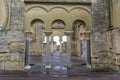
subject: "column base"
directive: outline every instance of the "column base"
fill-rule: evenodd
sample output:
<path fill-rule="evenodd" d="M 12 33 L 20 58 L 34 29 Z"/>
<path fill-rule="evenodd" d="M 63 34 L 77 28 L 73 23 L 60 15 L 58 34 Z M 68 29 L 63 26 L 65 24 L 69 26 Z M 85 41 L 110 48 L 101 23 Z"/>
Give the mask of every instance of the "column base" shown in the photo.
<path fill-rule="evenodd" d="M 53 66 L 49 65 L 45 65 L 45 68 L 51 68 Z"/>
<path fill-rule="evenodd" d="M 73 68 L 72 67 L 72 65 L 65 65 L 65 67 L 67 67 L 69 69 Z"/>
<path fill-rule="evenodd" d="M 27 65 L 23 68 L 28 69 L 32 68 L 31 67 L 30 65 Z"/>

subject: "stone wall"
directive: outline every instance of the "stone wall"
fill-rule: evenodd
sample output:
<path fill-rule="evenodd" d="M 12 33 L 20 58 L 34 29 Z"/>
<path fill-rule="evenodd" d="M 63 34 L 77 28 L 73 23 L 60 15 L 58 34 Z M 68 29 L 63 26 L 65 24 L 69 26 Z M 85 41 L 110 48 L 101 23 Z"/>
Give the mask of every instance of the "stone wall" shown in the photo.
<path fill-rule="evenodd" d="M 108 26 L 107 25 L 109 24 L 105 23 L 109 21 L 106 21 L 106 11 L 104 3 L 104 0 L 93 0 L 92 8 L 93 14 L 93 24 L 92 39 L 91 41 L 92 45 L 92 49 L 91 58 L 92 68 L 98 70 L 105 70 L 109 69 L 110 71 L 110 69 L 119 71 L 120 69 L 120 59 L 119 55 L 120 49 L 119 50 L 120 46 L 119 42 L 120 38 L 120 30 L 118 29 L 108 30 Z"/>
<path fill-rule="evenodd" d="M 8 30 L 4 30 L 6 29 L 0 31 L 0 70 L 4 71 L 5 70 L 24 70 L 24 34 L 23 30 L 24 16 L 24 4 L 23 0 L 11 0 L 11 4 L 10 7 L 11 11 L 10 13 L 11 17 L 10 15 L 9 25 L 9 29 Z"/>
<path fill-rule="evenodd" d="M 105 50 L 106 50 L 106 44 L 105 46 L 106 41 L 101 37 L 104 35 L 105 31 L 107 28 L 106 29 L 106 25 L 105 21 L 106 23 L 105 19 L 106 21 L 105 16 L 105 9 L 104 0 L 92 0 L 92 15 L 93 23 L 92 34 L 92 38 L 91 42 L 92 46 L 91 45 L 92 51 L 91 55 L 92 59 L 91 57 L 92 61 L 91 59 L 92 67 L 94 68 L 98 68 L 99 70 L 100 67 L 98 67 L 98 63 L 99 65 L 100 66 L 101 66 L 102 62 L 101 65 L 98 60 L 98 59 L 102 59 L 102 56 L 100 57 L 101 52 Z"/>
<path fill-rule="evenodd" d="M 92 18 L 93 23 L 91 41 L 91 58 L 92 68 L 100 70 L 101 69 L 106 69 L 120 70 L 120 41 L 120 29 L 118 28 L 117 28 L 107 31 L 108 26 L 106 19 L 106 13 L 105 4 L 104 0 L 92 0 Z M 10 13 L 10 17 L 9 24 L 7 24 L 8 28 L 7 30 L 5 29 L 0 30 L 0 70 L 4 71 L 5 70 L 24 70 L 24 46 L 25 48 L 24 42 L 25 40 L 23 28 L 24 22 L 24 4 L 23 0 L 11 0 L 11 5 L 10 9 L 11 9 Z M 91 0 L 57 0 L 57 2 L 79 2 L 84 1 L 88 2 Z M 46 0 L 46 2 L 56 2 L 56 0 Z M 38 1 L 45 2 L 43 0 L 32 0 L 34 1 Z M 24 0 L 27 1 L 32 1 L 30 0 Z M 66 46 L 63 47 L 66 48 Z M 66 52 L 65 50 L 64 52 Z"/>
<path fill-rule="evenodd" d="M 96 57 L 92 58 L 93 68 L 97 69 L 101 70 L 99 69 L 105 70 L 106 69 L 110 69 L 118 71 L 120 70 L 120 48 L 119 50 L 120 46 L 120 42 L 119 44 L 120 38 L 119 34 L 120 36 L 120 29 L 118 28 L 105 32 L 103 36 L 101 37 L 106 41 L 105 45 L 107 47 L 105 49 L 98 52 L 98 57 L 94 58 Z"/>

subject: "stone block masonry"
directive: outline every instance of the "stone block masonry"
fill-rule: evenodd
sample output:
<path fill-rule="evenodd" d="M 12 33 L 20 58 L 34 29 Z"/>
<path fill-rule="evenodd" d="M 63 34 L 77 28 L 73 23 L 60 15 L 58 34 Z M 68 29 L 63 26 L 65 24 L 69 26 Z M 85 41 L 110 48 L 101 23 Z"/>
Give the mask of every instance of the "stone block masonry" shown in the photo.
<path fill-rule="evenodd" d="M 24 20 L 24 1 L 22 0 L 11 0 L 10 10 L 11 9 L 10 15 L 9 28 L 7 31 L 5 30 L 0 31 L 0 69 L 1 71 L 10 70 L 24 70 L 24 46 L 25 48 L 24 44 L 24 40 L 25 40 L 23 28 L 24 24 L 23 26 Z"/>
<path fill-rule="evenodd" d="M 92 0 L 92 11 L 93 25 L 92 40 L 92 52 L 91 56 L 92 62 L 91 61 L 93 69 L 99 70 L 102 69 L 100 70 L 110 69 L 119 71 L 120 70 L 119 65 L 119 60 L 120 58 L 118 58 L 120 50 L 119 47 L 120 49 L 120 43 L 119 45 L 120 37 L 119 39 L 120 35 L 119 37 L 120 34 L 119 29 L 115 29 L 107 31 L 108 27 L 107 25 L 109 24 L 105 23 L 108 21 L 106 19 L 107 15 L 106 17 L 106 12 L 105 5 L 106 7 L 104 0 Z"/>

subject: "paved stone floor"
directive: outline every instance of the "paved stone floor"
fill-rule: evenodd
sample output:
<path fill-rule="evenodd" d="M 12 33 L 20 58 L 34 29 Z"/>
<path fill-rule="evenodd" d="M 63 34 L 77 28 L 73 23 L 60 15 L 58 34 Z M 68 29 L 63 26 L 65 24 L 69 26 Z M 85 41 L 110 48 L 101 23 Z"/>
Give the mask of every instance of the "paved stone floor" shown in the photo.
<path fill-rule="evenodd" d="M 86 67 L 84 58 L 78 57 L 72 57 L 71 62 L 72 60 L 72 68 L 68 69 L 67 69 L 65 65 L 66 65 L 66 54 L 59 55 L 59 52 L 57 52 L 52 55 L 51 60 L 52 68 L 50 69 L 45 69 L 43 65 L 45 61 L 45 57 L 43 56 L 44 57 L 36 56 L 31 56 L 31 61 L 30 63 L 32 67 L 31 68 L 29 71 L 22 72 L 18 71 L 12 72 L 9 71 L 5 72 L 0 72 L 0 80 L 120 80 L 120 74 L 113 72 L 115 73 L 111 72 L 95 72 L 90 70 Z"/>

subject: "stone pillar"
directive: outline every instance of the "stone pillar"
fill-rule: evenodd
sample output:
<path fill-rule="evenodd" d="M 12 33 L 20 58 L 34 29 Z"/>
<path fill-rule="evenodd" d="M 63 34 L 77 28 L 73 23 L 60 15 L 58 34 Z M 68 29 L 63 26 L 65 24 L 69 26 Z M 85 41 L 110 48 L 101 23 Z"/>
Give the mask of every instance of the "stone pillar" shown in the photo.
<path fill-rule="evenodd" d="M 67 37 L 67 67 L 70 68 L 71 68 L 71 36 L 73 32 L 71 31 L 67 31 L 64 33 Z"/>
<path fill-rule="evenodd" d="M 86 46 L 86 63 L 89 68 L 91 68 L 91 49 L 90 45 L 91 47 L 90 42 L 90 32 L 85 32 L 85 36 Z"/>
<path fill-rule="evenodd" d="M 107 67 L 107 65 L 101 62 L 101 63 L 98 61 L 104 59 L 102 58 L 104 57 L 100 56 L 102 52 L 105 52 L 103 51 L 107 50 L 107 46 L 104 44 L 106 44 L 106 40 L 104 40 L 103 35 L 106 31 L 108 27 L 107 26 L 106 20 L 107 16 L 105 13 L 106 13 L 105 6 L 105 1 L 107 0 L 91 0 L 92 2 L 92 8 L 91 6 L 92 10 L 91 8 L 92 12 L 92 31 L 91 36 L 92 34 L 91 39 L 92 37 L 91 42 L 92 43 L 91 46 L 92 44 L 91 49 L 91 58 L 92 68 L 98 70 L 100 69 L 100 66 L 104 66 Z"/>
<path fill-rule="evenodd" d="M 80 42 L 81 41 L 77 40 L 77 56 L 81 56 L 81 49 Z"/>
<path fill-rule="evenodd" d="M 60 40 L 60 53 L 62 53 L 62 40 Z"/>
<path fill-rule="evenodd" d="M 81 51 L 80 46 L 80 40 L 74 40 L 76 41 L 72 41 L 74 42 L 72 43 L 74 47 L 75 47 L 73 51 L 73 55 L 77 56 L 81 56 L 81 52 L 79 51 Z"/>
<path fill-rule="evenodd" d="M 30 69 L 31 68 L 29 64 L 30 62 L 30 39 L 31 41 L 30 37 L 31 33 L 29 32 L 27 33 L 26 34 L 25 47 L 25 69 Z"/>
<path fill-rule="evenodd" d="M 91 67 L 91 49 L 90 45 L 91 47 L 90 42 L 90 31 L 86 31 L 83 33 L 81 33 L 81 46 L 82 50 L 81 48 L 82 52 L 82 56 L 85 57 L 86 63 L 89 68 Z"/>
<path fill-rule="evenodd" d="M 46 49 L 45 57 L 46 59 L 45 68 L 51 68 L 51 56 L 50 43 L 50 35 L 53 33 L 51 31 L 47 31 L 43 33 L 47 34 L 46 35 L 46 42 L 47 40 Z"/>
<path fill-rule="evenodd" d="M 51 41 L 51 52 L 53 55 L 53 48 L 54 46 L 53 41 Z"/>
<path fill-rule="evenodd" d="M 81 48 L 80 52 L 81 50 L 81 55 L 82 57 L 86 57 L 85 52 L 86 54 L 85 50 L 86 51 L 85 47 L 86 45 L 85 34 L 84 33 L 80 33 L 80 50 Z"/>

